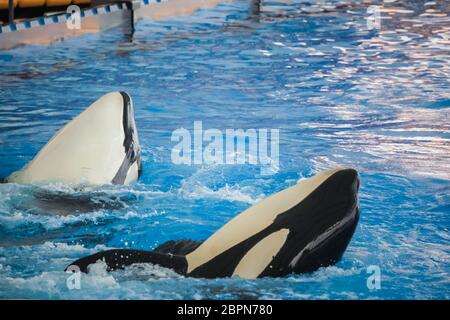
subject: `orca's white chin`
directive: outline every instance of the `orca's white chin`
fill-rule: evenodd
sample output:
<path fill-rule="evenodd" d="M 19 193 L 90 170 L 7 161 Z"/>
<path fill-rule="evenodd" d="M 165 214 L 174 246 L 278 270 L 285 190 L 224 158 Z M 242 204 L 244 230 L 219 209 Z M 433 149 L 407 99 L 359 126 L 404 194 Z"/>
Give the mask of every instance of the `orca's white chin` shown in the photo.
<path fill-rule="evenodd" d="M 7 178 L 7 182 L 26 184 L 62 183 L 72 185 L 127 184 L 137 180 L 141 172 L 140 150 L 131 97 L 126 92 L 113 92 L 103 96 L 95 102 L 57 132 L 52 138 L 27 165 Z"/>

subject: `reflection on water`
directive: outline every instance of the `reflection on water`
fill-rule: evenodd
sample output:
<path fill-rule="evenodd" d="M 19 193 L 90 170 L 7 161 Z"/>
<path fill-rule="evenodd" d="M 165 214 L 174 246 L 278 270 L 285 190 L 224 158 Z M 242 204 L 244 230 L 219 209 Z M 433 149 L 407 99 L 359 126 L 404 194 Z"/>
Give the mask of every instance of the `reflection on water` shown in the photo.
<path fill-rule="evenodd" d="M 357 149 L 379 159 L 374 163 L 397 170 L 449 179 L 450 159 L 449 123 L 450 105 L 449 75 L 450 71 L 450 3 L 446 1 L 416 1 L 412 2 L 392 1 L 385 3 L 381 1 L 365 1 L 363 5 L 357 2 L 318 2 L 311 5 L 298 1 L 277 1 L 277 6 L 262 4 L 260 18 L 269 20 L 302 17 L 306 14 L 321 13 L 320 17 L 332 18 L 338 13 L 347 17 L 347 22 L 335 25 L 332 31 L 326 28 L 319 28 L 323 36 L 315 35 L 317 39 L 304 38 L 294 46 L 289 46 L 281 41 L 273 42 L 278 50 L 302 52 L 307 56 L 303 59 L 294 58 L 296 62 L 324 63 L 324 67 L 311 74 L 318 84 L 314 87 L 322 94 L 306 99 L 313 105 L 328 106 L 329 115 L 318 123 L 304 122 L 299 125 L 303 128 L 313 128 L 308 133 L 332 140 L 344 149 Z M 288 89 L 276 93 L 284 97 L 301 99 L 303 93 L 299 90 L 312 81 L 305 83 L 297 81 L 285 85 Z M 376 4 L 380 11 L 380 29 L 368 29 L 366 21 L 368 17 L 367 8 Z M 333 33 L 354 29 L 358 37 L 352 41 L 338 41 Z M 344 80 L 347 90 L 336 89 Z M 341 98 L 346 103 L 340 104 Z"/>

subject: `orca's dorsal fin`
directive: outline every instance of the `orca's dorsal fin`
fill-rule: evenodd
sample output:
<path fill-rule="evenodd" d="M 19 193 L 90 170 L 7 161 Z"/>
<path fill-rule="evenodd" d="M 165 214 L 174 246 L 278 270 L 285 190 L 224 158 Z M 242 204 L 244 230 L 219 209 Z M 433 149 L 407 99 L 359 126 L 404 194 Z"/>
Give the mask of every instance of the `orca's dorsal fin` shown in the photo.
<path fill-rule="evenodd" d="M 59 182 L 69 184 L 107 184 L 111 183 L 120 184 L 132 182 L 138 178 L 140 171 L 140 161 L 138 136 L 135 124 L 132 102 L 128 94 L 121 92 L 113 92 L 103 96 L 95 102 L 57 132 L 53 137 L 24 168 L 8 177 L 8 182 L 21 183 L 50 183 Z"/>

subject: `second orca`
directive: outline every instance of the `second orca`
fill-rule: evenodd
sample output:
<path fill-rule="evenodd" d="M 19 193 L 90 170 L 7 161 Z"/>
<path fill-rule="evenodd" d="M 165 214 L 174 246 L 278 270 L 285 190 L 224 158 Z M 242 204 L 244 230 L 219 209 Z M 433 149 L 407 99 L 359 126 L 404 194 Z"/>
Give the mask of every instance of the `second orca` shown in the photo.
<path fill-rule="evenodd" d="M 109 271 L 123 268 L 136 263 L 149 263 L 172 269 L 181 275 L 206 278 L 237 276 L 244 278 L 279 277 L 294 273 L 312 272 L 321 267 L 332 265 L 340 260 L 352 237 L 359 219 L 358 193 L 359 181 L 358 173 L 352 169 L 335 168 L 318 174 L 297 184 L 260 201 L 231 220 L 206 240 L 202 242 L 187 240 L 169 241 L 151 251 L 126 249 L 114 249 L 101 252 L 77 260 L 70 265 L 76 266 L 83 272 L 89 272 L 89 265 L 101 261 L 105 262 Z"/>

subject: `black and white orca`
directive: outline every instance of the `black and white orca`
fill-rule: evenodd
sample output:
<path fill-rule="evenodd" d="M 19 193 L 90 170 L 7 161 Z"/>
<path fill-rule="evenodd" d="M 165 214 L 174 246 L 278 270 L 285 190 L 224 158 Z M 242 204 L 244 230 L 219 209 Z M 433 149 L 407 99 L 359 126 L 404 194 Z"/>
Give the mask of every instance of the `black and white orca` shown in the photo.
<path fill-rule="evenodd" d="M 131 97 L 126 92 L 113 92 L 103 96 L 57 132 L 53 137 L 25 167 L 6 178 L 4 182 L 27 184 L 36 184 L 57 182 L 72 185 L 82 185 L 87 184 L 91 185 L 110 184 L 127 184 L 137 180 L 141 173 L 141 167 L 140 150 Z"/>
<path fill-rule="evenodd" d="M 358 193 L 359 185 L 358 173 L 352 169 L 335 168 L 318 174 L 291 187 L 265 198 L 232 219 L 205 241 L 201 242 L 186 240 L 166 242 L 152 251 L 121 249 L 108 250 L 77 260 L 71 264 L 79 267 L 82 272 L 88 272 L 88 266 L 100 260 L 106 263 L 108 270 L 120 269 L 128 265 L 139 263 L 149 263 L 172 269 L 178 273 L 186 276 L 208 278 L 236 276 L 244 278 L 277 277 L 295 273 L 311 272 L 319 268 L 334 264 L 340 260 L 352 237 L 359 219 Z"/>

